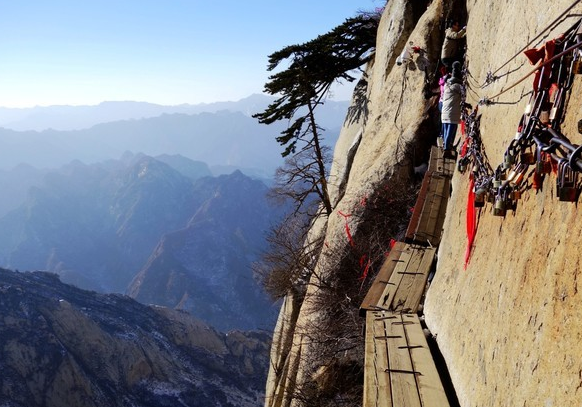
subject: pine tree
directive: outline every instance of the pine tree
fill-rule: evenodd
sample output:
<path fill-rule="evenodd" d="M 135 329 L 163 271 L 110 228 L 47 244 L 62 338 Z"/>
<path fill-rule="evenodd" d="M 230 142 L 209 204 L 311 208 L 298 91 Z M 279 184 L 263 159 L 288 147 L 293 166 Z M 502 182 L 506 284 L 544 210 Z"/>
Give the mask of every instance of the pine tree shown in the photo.
<path fill-rule="evenodd" d="M 331 31 L 304 44 L 288 46 L 270 55 L 269 60 L 268 71 L 273 71 L 285 61 L 289 63 L 288 67 L 270 76 L 264 90 L 269 94 L 280 96 L 265 111 L 254 115 L 262 124 L 271 124 L 280 120 L 288 120 L 291 124 L 275 139 L 285 148 L 282 157 L 292 156 L 295 170 L 282 172 L 294 174 L 294 180 L 302 179 L 306 191 L 312 191 L 318 195 L 327 215 L 331 214 L 332 207 L 328 193 L 325 149 L 322 145 L 322 128 L 317 125 L 315 111 L 318 105 L 322 105 L 334 82 L 345 80 L 350 82 L 354 80 L 354 71 L 370 60 L 375 46 L 380 12 L 363 13 L 346 21 Z M 288 181 L 294 189 L 300 183 Z M 296 168 L 305 168 L 304 172 L 297 173 Z M 305 201 L 297 202 L 299 207 Z"/>

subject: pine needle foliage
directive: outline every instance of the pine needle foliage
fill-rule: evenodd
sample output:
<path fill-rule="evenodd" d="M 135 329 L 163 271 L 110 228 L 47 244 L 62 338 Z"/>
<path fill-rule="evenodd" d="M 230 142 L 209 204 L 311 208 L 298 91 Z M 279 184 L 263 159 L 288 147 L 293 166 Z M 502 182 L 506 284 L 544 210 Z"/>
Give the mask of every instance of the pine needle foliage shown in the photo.
<path fill-rule="evenodd" d="M 265 85 L 265 91 L 270 94 L 280 96 L 263 111 L 252 116 L 267 125 L 282 120 L 288 120 L 290 125 L 275 138 L 284 148 L 283 157 L 311 150 L 317 162 L 314 173 L 306 174 L 306 179 L 314 179 L 323 194 L 322 203 L 327 214 L 331 214 L 332 208 L 327 192 L 325 156 L 321 142 L 322 128 L 317 125 L 314 112 L 317 106 L 324 103 L 325 98 L 334 82 L 344 80 L 350 82 L 354 80 L 355 71 L 370 60 L 376 43 L 376 36 L 381 13 L 362 13 L 355 17 L 349 19 L 329 32 L 303 44 L 287 46 L 269 56 L 268 71 L 273 71 L 286 61 L 288 67 L 272 75 Z"/>
<path fill-rule="evenodd" d="M 270 124 L 280 120 L 295 120 L 277 139 L 280 144 L 287 147 L 282 154 L 284 157 L 295 152 L 297 141 L 302 136 L 301 131 L 309 118 L 309 112 L 295 117 L 299 108 L 320 105 L 334 82 L 344 80 L 351 82 L 355 79 L 353 72 L 369 61 L 376 43 L 376 37 L 380 15 L 375 13 L 364 13 L 349 19 L 329 32 L 303 44 L 287 46 L 269 56 L 268 71 L 273 71 L 285 61 L 289 61 L 289 67 L 269 77 L 270 81 L 265 84 L 265 91 L 272 95 L 281 95 L 264 112 L 254 115 L 261 123 Z"/>

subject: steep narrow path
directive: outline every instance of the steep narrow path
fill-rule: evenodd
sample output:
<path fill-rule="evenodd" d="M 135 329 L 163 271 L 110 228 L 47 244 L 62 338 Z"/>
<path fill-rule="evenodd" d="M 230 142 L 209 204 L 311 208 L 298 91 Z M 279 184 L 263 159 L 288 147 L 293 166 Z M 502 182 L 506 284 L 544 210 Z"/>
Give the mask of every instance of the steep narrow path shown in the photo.
<path fill-rule="evenodd" d="M 397 242 L 384 263 L 360 308 L 360 315 L 366 318 L 365 346 L 364 407 L 445 407 L 450 405 L 418 316 L 427 286 L 428 279 L 436 258 L 436 251 L 440 240 L 450 189 L 450 182 L 454 171 L 455 161 L 443 158 L 441 149 L 433 146 L 428 170 L 425 175 L 404 242 Z"/>

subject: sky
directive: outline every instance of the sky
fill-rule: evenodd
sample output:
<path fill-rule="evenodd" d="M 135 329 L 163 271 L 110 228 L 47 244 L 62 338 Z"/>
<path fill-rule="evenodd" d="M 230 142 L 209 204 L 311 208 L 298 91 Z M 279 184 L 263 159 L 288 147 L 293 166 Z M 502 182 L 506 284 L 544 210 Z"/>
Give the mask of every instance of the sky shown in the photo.
<path fill-rule="evenodd" d="M 329 31 L 363 10 L 370 11 L 385 4 L 385 0 L 251 0 L 245 1 L 149 0 L 20 0 L 3 2 L 0 18 L 0 107 L 25 107 L 59 105 L 95 105 L 105 101 L 140 101 L 167 105 L 208 103 L 220 101 L 236 101 L 255 93 L 261 93 L 270 73 L 266 71 L 268 55 L 288 45 L 303 43 Z M 336 88 L 333 95 L 335 100 L 349 100 L 352 86 Z"/>

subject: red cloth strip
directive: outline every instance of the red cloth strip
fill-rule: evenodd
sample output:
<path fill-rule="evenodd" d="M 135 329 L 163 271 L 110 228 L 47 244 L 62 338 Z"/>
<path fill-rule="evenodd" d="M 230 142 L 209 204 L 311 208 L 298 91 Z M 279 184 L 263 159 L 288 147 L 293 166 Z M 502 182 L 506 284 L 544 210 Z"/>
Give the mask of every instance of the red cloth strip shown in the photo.
<path fill-rule="evenodd" d="M 466 225 L 467 241 L 467 245 L 465 254 L 465 258 L 464 269 L 466 270 L 469 262 L 474 241 L 476 234 L 476 212 L 474 204 L 475 197 L 474 188 L 474 179 L 471 175 L 470 180 L 468 197 L 467 206 Z"/>

